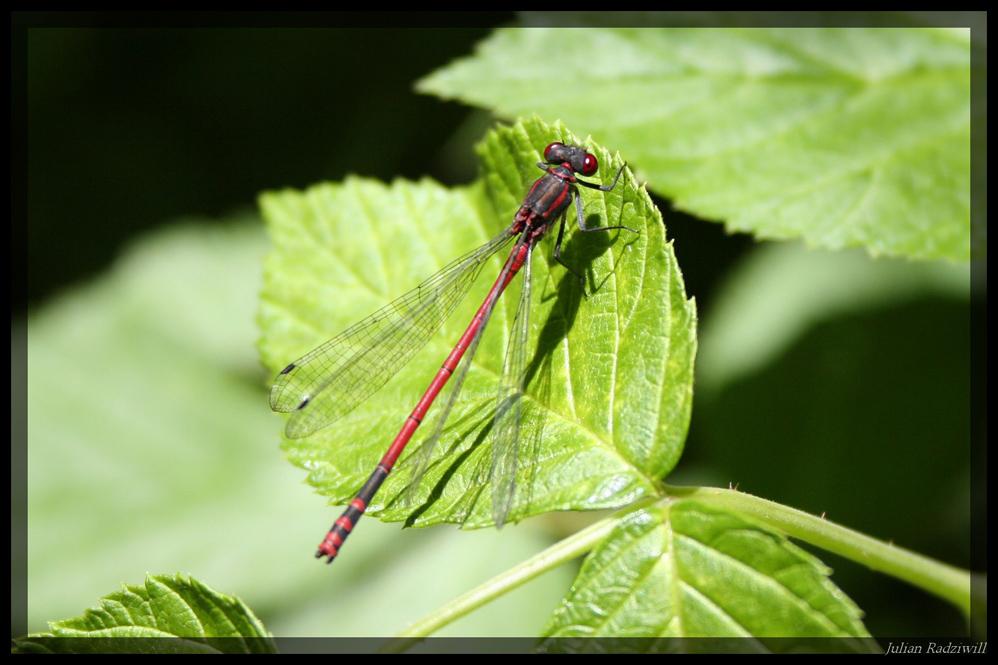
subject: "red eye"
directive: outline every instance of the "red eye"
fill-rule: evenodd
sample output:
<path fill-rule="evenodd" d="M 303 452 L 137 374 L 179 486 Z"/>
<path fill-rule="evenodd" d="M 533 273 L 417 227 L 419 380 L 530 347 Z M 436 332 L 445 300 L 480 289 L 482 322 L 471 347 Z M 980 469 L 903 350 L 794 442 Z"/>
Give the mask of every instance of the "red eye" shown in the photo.
<path fill-rule="evenodd" d="M 590 153 L 587 153 L 583 161 L 582 174 L 586 176 L 592 176 L 598 169 L 598 161 L 596 157 Z"/>
<path fill-rule="evenodd" d="M 551 155 L 552 151 L 557 150 L 564 147 L 562 143 L 558 142 L 552 142 L 545 147 L 544 153 L 544 157 L 545 161 L 551 162 L 553 159 Z"/>

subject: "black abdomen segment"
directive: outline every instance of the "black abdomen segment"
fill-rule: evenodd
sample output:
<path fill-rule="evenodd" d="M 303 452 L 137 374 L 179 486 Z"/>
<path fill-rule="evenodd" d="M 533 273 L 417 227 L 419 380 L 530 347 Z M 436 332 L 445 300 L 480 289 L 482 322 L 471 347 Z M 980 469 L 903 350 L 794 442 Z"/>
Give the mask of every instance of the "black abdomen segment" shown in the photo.
<path fill-rule="evenodd" d="M 327 564 L 332 562 L 337 555 L 340 548 L 366 510 L 369 503 L 389 474 L 389 470 L 379 464 L 353 500 L 340 517 L 335 522 L 318 548 L 315 558 L 327 557 Z"/>

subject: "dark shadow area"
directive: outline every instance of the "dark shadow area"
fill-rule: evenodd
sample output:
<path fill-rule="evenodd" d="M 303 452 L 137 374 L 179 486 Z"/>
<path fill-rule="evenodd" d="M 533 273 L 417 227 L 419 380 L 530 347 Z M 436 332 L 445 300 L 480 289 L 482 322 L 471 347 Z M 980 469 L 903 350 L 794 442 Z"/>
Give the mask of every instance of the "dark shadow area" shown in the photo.
<path fill-rule="evenodd" d="M 466 436 L 480 427 L 482 427 L 472 444 L 462 452 L 448 465 L 440 479 L 434 486 L 425 501 L 420 506 L 414 506 L 412 511 L 403 524 L 404 529 L 412 527 L 420 517 L 442 497 L 445 488 L 452 478 L 474 452 L 486 439 L 492 430 L 494 414 L 490 412 L 482 417 L 479 412 L 473 412 L 471 416 L 461 419 L 446 431 L 464 430 L 459 435 L 446 437 L 452 441 L 449 449 L 442 454 L 444 458 L 464 443 Z M 460 520 L 467 519 L 485 486 L 481 486 L 476 490 L 474 499 L 468 502 Z M 390 502 L 388 506 L 404 505 L 408 499 L 407 490 Z M 431 460 L 429 468 L 442 461 L 442 459 L 437 462 Z M 465 423 L 471 423 L 467 428 L 463 427 Z"/>
<path fill-rule="evenodd" d="M 33 305 L 60 288 L 104 269 L 131 237 L 186 215 L 215 216 L 254 205 L 260 191 L 340 179 L 351 172 L 384 180 L 430 176 L 447 183 L 470 181 L 476 173 L 455 173 L 443 150 L 473 109 L 414 92 L 413 82 L 466 53 L 491 31 L 487 27 L 423 29 L 296 28 L 63 28 L 32 29 L 27 37 L 28 197 L 28 303 Z"/>
<path fill-rule="evenodd" d="M 683 275 L 687 296 L 696 298 L 698 307 L 698 319 L 705 320 L 709 315 L 714 293 L 722 285 L 732 269 L 757 243 L 750 234 L 738 233 L 733 234 L 726 231 L 724 225 L 718 222 L 704 220 L 676 209 L 669 200 L 653 196 L 654 203 L 661 210 L 668 241 L 674 241 L 674 250 Z"/>
<path fill-rule="evenodd" d="M 980 496 L 970 492 L 970 444 L 984 448 L 984 439 L 972 440 L 970 428 L 969 307 L 965 301 L 925 298 L 847 314 L 814 326 L 765 368 L 726 385 L 712 400 L 698 394 L 686 448 L 673 480 L 696 474 L 695 484 L 736 485 L 744 491 L 821 516 L 869 535 L 961 567 L 971 566 L 970 510 L 984 510 Z M 874 635 L 961 635 L 968 630 L 958 612 L 946 603 L 891 578 L 839 559 L 833 579 L 866 613 L 865 623 Z M 820 559 L 835 559 L 823 551 L 814 551 Z"/>
<path fill-rule="evenodd" d="M 583 232 L 579 230 L 574 217 L 565 224 L 574 228 L 566 229 L 566 240 L 562 247 L 562 260 L 587 278 L 585 291 L 578 294 L 584 298 L 598 291 L 611 275 L 595 275 L 592 263 L 609 248 L 619 243 L 623 245 L 636 239 L 636 235 L 625 229 L 617 229 L 606 231 Z M 572 279 L 566 279 L 574 277 L 565 268 L 554 260 L 553 252 L 548 264 L 551 270 L 565 272 L 565 276 L 559 281 L 558 292 L 559 304 L 563 296 L 568 297 L 573 286 L 579 292 L 577 283 Z M 589 228 L 608 224 L 604 218 L 594 214 L 586 217 L 586 224 Z M 555 227 L 550 233 L 554 237 L 558 231 Z M 555 345 L 561 338 L 554 340 Z M 573 303 L 577 309 L 579 303 Z M 574 321 L 574 312 L 571 320 Z"/>

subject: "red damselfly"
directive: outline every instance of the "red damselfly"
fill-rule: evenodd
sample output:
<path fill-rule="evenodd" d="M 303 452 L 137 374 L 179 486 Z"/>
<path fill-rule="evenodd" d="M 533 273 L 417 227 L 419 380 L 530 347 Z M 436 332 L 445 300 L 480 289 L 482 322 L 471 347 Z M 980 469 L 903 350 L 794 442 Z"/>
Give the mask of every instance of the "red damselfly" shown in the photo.
<path fill-rule="evenodd" d="M 560 258 L 568 207 L 574 200 L 579 230 L 587 232 L 623 229 L 638 233 L 626 226 L 586 227 L 578 185 L 603 192 L 614 189 L 624 169 L 622 165 L 609 186 L 584 181 L 576 175 L 593 176 L 599 168 L 597 158 L 583 148 L 555 142 L 545 146 L 544 160 L 536 165 L 546 172 L 531 187 L 509 227 L 487 243 L 450 263 L 423 283 L 285 367 L 277 376 L 270 394 L 271 409 L 292 414 L 285 427 L 288 438 L 302 438 L 335 422 L 387 383 L 429 340 L 466 295 L 486 262 L 512 241 L 514 246 L 481 306 L 365 484 L 329 530 L 315 555 L 331 562 L 395 464 L 442 388 L 457 371 L 457 380 L 430 437 L 417 452 L 411 486 L 417 485 L 429 462 L 443 426 L 456 400 L 475 352 L 500 295 L 522 268 L 525 276 L 504 363 L 492 431 L 492 455 L 489 479 L 492 486 L 492 517 L 498 528 L 506 521 L 513 503 L 519 451 L 521 399 L 525 386 L 525 359 L 529 329 L 530 261 L 534 247 L 556 221 L 559 225 L 553 256 L 562 265 L 582 281 L 584 277 Z M 458 370 L 465 355 L 469 360 Z"/>

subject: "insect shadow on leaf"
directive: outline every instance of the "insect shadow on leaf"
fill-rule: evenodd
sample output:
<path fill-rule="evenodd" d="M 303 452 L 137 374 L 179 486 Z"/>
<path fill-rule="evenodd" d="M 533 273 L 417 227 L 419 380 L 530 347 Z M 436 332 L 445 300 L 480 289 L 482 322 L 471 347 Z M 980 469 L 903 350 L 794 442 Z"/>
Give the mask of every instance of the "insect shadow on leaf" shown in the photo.
<path fill-rule="evenodd" d="M 537 460 L 544 433 L 547 411 L 544 407 L 550 401 L 553 352 L 567 336 L 574 323 L 583 299 L 599 291 L 613 273 L 609 273 L 596 281 L 592 264 L 614 244 L 617 234 L 589 234 L 573 233 L 564 247 L 563 258 L 585 268 L 591 280 L 586 290 L 549 256 L 549 270 L 562 272 L 553 296 L 541 297 L 546 300 L 554 296 L 555 302 L 538 336 L 536 352 L 525 367 L 523 386 L 530 389 L 533 399 L 522 405 L 526 408 L 524 421 L 532 424 L 521 440 L 517 458 L 529 462 Z M 418 472 L 417 482 L 425 478 L 427 471 L 438 464 L 448 464 L 428 494 L 415 506 L 417 488 L 411 485 L 387 505 L 414 506 L 404 524 L 404 528 L 414 526 L 422 515 L 443 497 L 446 486 L 466 464 L 475 464 L 469 487 L 451 512 L 457 522 L 464 523 L 474 514 L 480 500 L 490 498 L 485 490 L 490 484 L 492 472 L 492 433 L 498 411 L 513 407 L 512 400 L 523 400 L 525 394 L 516 394 L 507 398 L 493 410 L 484 408 L 488 403 L 495 404 L 494 397 L 482 404 L 483 409 L 467 409 L 469 415 L 448 423 L 444 431 L 450 442 L 428 466 Z M 537 464 L 527 463 L 517 470 L 517 489 L 509 515 L 509 521 L 517 521 L 530 513 L 536 482 Z M 598 216 L 591 216 L 586 225 L 600 222 Z M 458 401 L 483 400 L 464 395 Z M 477 430 L 477 434 L 471 444 L 467 443 L 468 437 Z M 450 390 L 458 389 L 460 385 L 453 385 Z"/>

